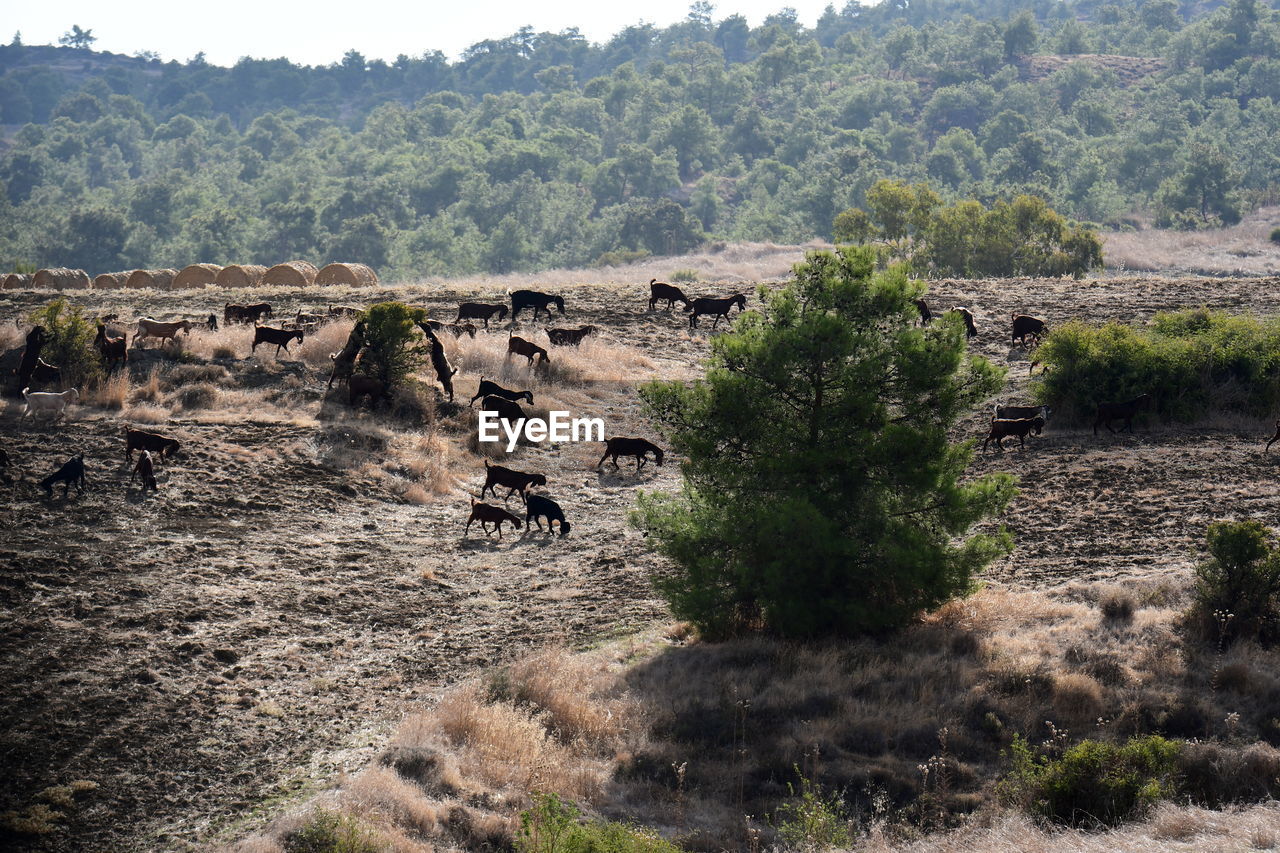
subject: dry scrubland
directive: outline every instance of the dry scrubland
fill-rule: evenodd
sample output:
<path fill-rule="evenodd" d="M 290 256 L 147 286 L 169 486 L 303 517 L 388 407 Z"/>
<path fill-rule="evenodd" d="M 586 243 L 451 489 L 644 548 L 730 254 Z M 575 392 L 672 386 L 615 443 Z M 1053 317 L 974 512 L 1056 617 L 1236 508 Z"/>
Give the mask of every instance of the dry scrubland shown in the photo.
<path fill-rule="evenodd" d="M 229 301 L 271 300 L 279 316 L 331 304 L 403 299 L 450 320 L 457 302 L 529 283 L 565 293 L 566 325 L 597 324 L 603 333 L 575 354 L 556 348 L 546 371 L 503 360 L 506 328 L 451 344 L 460 407 L 439 403 L 432 389 L 399 398 L 391 415 L 352 412 L 323 386 L 347 325 L 332 325 L 277 360 L 264 348 L 250 358 L 248 329 L 193 333 L 176 353 L 145 355 L 60 425 L 19 423 L 20 401 L 4 400 L 0 434 L 24 481 L 0 494 L 7 523 L 0 578 L 0 748 L 11 771 L 0 777 L 0 807 L 43 833 L 5 839 L 35 850 L 205 849 L 216 842 L 269 851 L 318 804 L 350 811 L 407 850 L 504 842 L 533 788 L 557 788 L 608 817 L 650 821 L 696 849 L 750 843 L 740 818 L 775 808 L 794 764 L 819 781 L 862 779 L 845 797 L 863 810 L 873 846 L 906 843 L 895 828 L 922 819 L 943 825 L 989 799 L 1002 729 L 1051 738 L 1045 719 L 1075 735 L 1176 721 L 1187 736 L 1229 739 L 1207 762 L 1274 762 L 1269 746 L 1246 750 L 1280 714 L 1280 661 L 1246 647 L 1219 658 L 1182 647 L 1173 627 L 1208 521 L 1243 514 L 1274 521 L 1280 508 L 1276 459 L 1260 453 L 1271 424 L 1236 420 L 1094 438 L 1089 430 L 1055 424 L 1026 450 L 980 453 L 974 471 L 1012 470 L 1023 488 L 1003 520 L 1017 535 L 1017 551 L 991 569 L 984 593 L 929 618 L 900 641 L 801 648 L 756 641 L 710 647 L 674 631 L 644 633 L 580 657 L 553 649 L 635 632 L 664 618 L 646 578 L 660 563 L 625 521 L 637 488 L 675 488 L 676 467 L 594 471 L 600 446 L 519 447 L 511 464 L 544 472 L 575 528 L 569 537 L 460 538 L 468 500 L 483 480 L 468 400 L 480 375 L 533 390 L 538 406 L 604 417 L 610 434 L 644 434 L 633 385 L 649 377 L 693 377 L 710 333 L 686 330 L 683 315 L 645 312 L 646 281 L 672 272 L 652 264 L 604 285 L 582 273 L 381 288 L 183 292 L 89 291 L 70 295 L 90 313 L 200 318 Z M 1004 337 L 1010 313 L 1142 321 L 1158 310 L 1199 305 L 1272 314 L 1280 309 L 1278 279 L 1109 278 L 1087 281 L 942 281 L 932 285 L 931 305 L 970 305 L 978 321 L 977 351 L 1010 368 L 1007 400 L 1025 397 L 1027 356 Z M 1150 849 L 1266 848 L 1276 812 L 1261 805 L 1234 816 L 1167 807 L 1113 841 Z M 981 810 L 971 825 L 917 844 L 1004 849 L 1099 849 L 1108 836 L 1050 837 L 1009 813 Z M 183 439 L 186 453 L 161 469 L 158 496 L 128 490 L 122 424 L 149 425 Z M 794 247 L 755 247 L 705 255 L 707 267 L 732 261 L 740 270 L 686 288 L 697 293 L 730 293 L 800 258 Z M 74 450 L 85 450 L 91 488 L 79 499 L 43 501 L 33 483 Z M 5 292 L 3 317 L 23 316 L 52 293 Z M 920 766 L 947 767 L 945 789 L 928 788 Z M 960 431 L 980 437 L 986 414 L 976 411 Z M 524 321 L 520 333 L 546 345 L 541 325 Z M 3 349 L 21 344 L 9 326 Z"/>

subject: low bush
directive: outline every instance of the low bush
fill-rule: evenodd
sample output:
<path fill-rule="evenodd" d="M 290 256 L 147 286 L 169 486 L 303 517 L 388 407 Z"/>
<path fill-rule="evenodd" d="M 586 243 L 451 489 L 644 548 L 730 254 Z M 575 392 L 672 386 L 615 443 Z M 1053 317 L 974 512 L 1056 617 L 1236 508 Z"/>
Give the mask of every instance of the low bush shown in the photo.
<path fill-rule="evenodd" d="M 693 283 L 699 281 L 699 273 L 693 269 L 679 269 L 671 273 L 670 280 L 677 283 Z"/>
<path fill-rule="evenodd" d="M 1093 415 L 1099 402 L 1122 402 L 1146 393 L 1153 397 L 1153 410 L 1161 417 L 1189 423 L 1210 413 L 1233 412 L 1263 418 L 1280 407 L 1280 319 L 1237 316 L 1201 309 L 1158 315 L 1148 329 L 1113 322 L 1100 327 L 1073 320 L 1052 330 L 1038 350 L 1035 358 L 1050 369 L 1034 384 L 1038 402 L 1052 406 L 1058 419 L 1079 422 Z"/>
<path fill-rule="evenodd" d="M 43 308 L 32 311 L 28 318 L 32 324 L 43 326 L 48 336 L 40 355 L 45 362 L 61 369 L 64 388 L 84 388 L 99 382 L 104 376 L 100 355 L 93 343 L 96 336 L 96 326 L 83 315 L 80 308 L 71 306 L 65 298 L 59 296 Z"/>
<path fill-rule="evenodd" d="M 319 810 L 304 824 L 285 838 L 283 845 L 285 853 L 381 853 L 389 849 L 372 829 L 364 826 L 354 818 L 329 811 Z"/>
<path fill-rule="evenodd" d="M 535 794 L 535 806 L 520 815 L 521 827 L 516 838 L 516 850 L 520 853 L 680 853 L 679 847 L 639 828 L 622 823 L 593 821 L 581 822 L 577 807 L 553 794 Z"/>
<path fill-rule="evenodd" d="M 1122 745 L 1086 739 L 1068 748 L 1057 759 L 1037 754 L 1021 736 L 1015 736 L 1011 748 L 1012 770 L 998 786 L 1003 798 L 1035 814 L 1072 826 L 1114 825 L 1136 816 L 1159 801 L 1175 795 L 1178 760 L 1183 744 L 1157 736 L 1134 738 Z"/>
<path fill-rule="evenodd" d="M 1188 611 L 1187 625 L 1198 638 L 1224 645 L 1246 637 L 1267 644 L 1280 639 L 1280 551 L 1271 532 L 1255 519 L 1239 522 L 1219 522 L 1209 526 L 1206 536 L 1210 559 L 1198 566 L 1192 604 Z"/>
<path fill-rule="evenodd" d="M 1280 227 L 1278 227 L 1273 229 L 1270 233 L 1269 238 L 1273 243 L 1280 244 Z"/>

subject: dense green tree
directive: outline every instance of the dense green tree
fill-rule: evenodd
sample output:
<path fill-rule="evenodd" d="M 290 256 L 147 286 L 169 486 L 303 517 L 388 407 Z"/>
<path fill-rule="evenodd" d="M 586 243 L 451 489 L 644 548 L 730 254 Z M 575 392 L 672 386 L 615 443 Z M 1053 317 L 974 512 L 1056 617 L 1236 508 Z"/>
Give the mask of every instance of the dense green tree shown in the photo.
<path fill-rule="evenodd" d="M 1186 163 L 1179 173 L 1162 182 L 1156 197 L 1164 209 L 1162 221 L 1169 224 L 1195 225 L 1194 218 L 1198 218 L 1199 224 L 1206 225 L 1215 220 L 1221 223 L 1232 224 L 1239 221 L 1240 215 L 1235 199 L 1235 191 L 1238 181 L 1229 157 L 1218 148 L 1203 144 L 1194 144 L 1189 150 Z M 1179 214 L 1191 213 L 1192 219 L 1180 218 Z"/>
<path fill-rule="evenodd" d="M 427 321 L 426 309 L 411 307 L 399 302 L 392 301 L 375 304 L 359 315 L 365 327 L 364 341 L 367 347 L 361 352 L 361 371 L 391 386 L 396 386 L 427 364 L 430 357 L 430 348 L 419 331 L 418 324 Z"/>
<path fill-rule="evenodd" d="M 795 281 L 780 291 L 760 291 L 763 308 L 745 313 L 730 332 L 714 338 L 706 378 L 694 383 L 654 383 L 641 390 L 646 409 L 682 462 L 684 489 L 679 495 L 643 494 L 635 518 L 676 566 L 655 581 L 678 617 L 691 620 L 712 638 L 761 629 L 786 636 L 848 635 L 902 626 L 916 614 L 971 590 L 975 573 L 1010 547 L 1008 535 L 971 535 L 971 526 L 1003 509 L 1014 493 L 1010 476 L 998 474 L 961 481 L 972 454 L 972 443 L 951 444 L 947 430 L 972 405 L 1001 386 L 1001 372 L 981 358 L 965 356 L 964 329 L 952 318 L 920 330 L 911 300 L 924 292 L 899 272 L 875 273 L 872 252 L 851 247 L 836 254 L 815 252 L 796 270 Z"/>

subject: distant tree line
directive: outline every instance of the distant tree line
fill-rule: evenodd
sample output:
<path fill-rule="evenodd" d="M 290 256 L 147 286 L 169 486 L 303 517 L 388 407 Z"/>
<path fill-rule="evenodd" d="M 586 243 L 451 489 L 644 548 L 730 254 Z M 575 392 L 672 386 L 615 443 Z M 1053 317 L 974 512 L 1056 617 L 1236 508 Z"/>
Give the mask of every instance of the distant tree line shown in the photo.
<path fill-rule="evenodd" d="M 684 251 L 708 239 L 800 242 L 832 235 L 838 213 L 868 206 L 867 194 L 881 179 L 930 188 L 945 206 L 973 198 L 988 210 L 1032 195 L 1073 220 L 1117 226 L 1142 213 L 1173 227 L 1198 228 L 1233 222 L 1252 207 L 1275 201 L 1280 180 L 1280 14 L 1259 0 L 1238 0 L 1185 18 L 1175 0 L 1041 0 L 889 2 L 830 10 L 810 29 L 785 9 L 752 29 L 739 15 L 714 20 L 710 4 L 695 3 L 686 19 L 670 27 L 630 26 L 603 44 L 591 44 L 575 31 L 517 34 L 472 45 L 456 63 L 433 51 L 387 63 L 351 51 L 328 67 L 247 58 L 226 69 L 197 56 L 184 63 L 98 53 L 88 47 L 0 46 L 0 116 L 7 148 L 0 157 L 0 259 L 107 270 L 195 263 L 360 260 L 396 277 L 518 270 Z M 1120 54 L 1139 60 L 1068 61 L 1081 54 Z"/>

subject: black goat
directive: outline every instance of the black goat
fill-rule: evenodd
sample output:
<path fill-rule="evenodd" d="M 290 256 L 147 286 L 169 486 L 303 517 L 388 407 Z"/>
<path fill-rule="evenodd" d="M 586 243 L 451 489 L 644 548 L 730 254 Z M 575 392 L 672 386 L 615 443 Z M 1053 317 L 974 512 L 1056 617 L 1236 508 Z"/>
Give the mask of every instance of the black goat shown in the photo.
<path fill-rule="evenodd" d="M 483 320 L 486 331 L 489 327 L 489 321 L 496 313 L 499 323 L 507 316 L 508 308 L 504 305 L 498 305 L 468 302 L 461 304 L 454 322 L 458 323 L 464 319 L 475 320 Z"/>
<path fill-rule="evenodd" d="M 972 312 L 968 309 L 962 306 L 958 306 L 951 309 L 952 312 L 958 314 L 963 318 L 966 328 L 967 337 L 972 338 L 978 335 Z"/>
<path fill-rule="evenodd" d="M 64 497 L 68 496 L 70 485 L 75 484 L 79 494 L 83 491 L 85 480 L 85 468 L 83 460 L 84 453 L 72 457 L 55 472 L 42 480 L 40 486 L 45 489 L 47 496 L 51 497 L 54 484 L 60 482 L 64 483 Z"/>
<path fill-rule="evenodd" d="M 281 349 L 288 351 L 288 344 L 295 339 L 301 344 L 304 340 L 304 331 L 300 329 L 294 330 L 286 330 L 263 326 L 256 326 L 251 352 L 256 352 L 256 346 L 262 343 L 278 345 L 276 356 L 279 356 Z"/>
<path fill-rule="evenodd" d="M 1125 427 L 1132 434 L 1132 421 L 1134 416 L 1148 405 L 1151 400 L 1150 394 L 1145 393 L 1129 401 L 1120 403 L 1098 403 L 1093 430 L 1097 436 L 1099 425 L 1105 425 L 1110 432 L 1115 433 L 1115 431 L 1111 426 L 1111 421 L 1121 419 L 1125 420 Z"/>
<path fill-rule="evenodd" d="M 1031 336 L 1034 342 L 1038 343 L 1041 337 L 1045 332 L 1047 327 L 1044 321 L 1038 318 L 1028 315 L 1012 314 L 1011 319 L 1012 328 L 1011 337 L 1011 343 L 1018 342 L 1025 346 L 1027 337 Z"/>
<path fill-rule="evenodd" d="M 534 402 L 531 391 L 514 391 L 506 389 L 494 382 L 485 380 L 482 375 L 477 392 L 471 399 L 469 405 L 474 405 L 474 401 L 491 395 L 513 401 L 524 399 L 532 406 Z"/>
<path fill-rule="evenodd" d="M 651 279 L 650 286 L 649 311 L 654 311 L 656 303 L 663 300 L 668 301 L 668 310 L 672 309 L 676 301 L 682 302 L 686 310 L 689 310 L 690 302 L 681 289 L 670 284 Z"/>
<path fill-rule="evenodd" d="M 566 536 L 570 529 L 570 524 L 565 518 L 563 510 L 555 501 L 537 494 L 530 494 L 527 496 L 525 521 L 526 527 L 532 522 L 541 531 L 541 518 L 546 518 L 548 523 L 547 532 L 548 536 L 553 533 L 553 522 L 558 521 L 560 525 L 560 537 Z"/>
<path fill-rule="evenodd" d="M 695 299 L 685 310 L 691 311 L 690 328 L 696 328 L 698 317 L 702 315 L 714 315 L 716 319 L 712 326 L 714 330 L 718 324 L 719 320 L 724 317 L 727 321 L 729 311 L 734 304 L 738 305 L 740 313 L 746 306 L 746 296 L 740 293 L 732 296 L 723 298 L 701 297 Z"/>
<path fill-rule="evenodd" d="M 921 299 L 914 299 L 913 302 L 917 309 L 920 316 L 921 326 L 925 326 L 931 323 L 933 316 L 925 300 Z"/>
<path fill-rule="evenodd" d="M 615 468 L 619 468 L 617 460 L 619 456 L 634 456 L 637 460 L 636 472 L 647 462 L 646 454 L 653 453 L 658 467 L 663 464 L 664 454 L 661 448 L 643 438 L 627 437 L 615 437 L 606 440 L 606 448 L 596 467 L 600 468 L 606 458 L 612 457 L 612 461 Z"/>
<path fill-rule="evenodd" d="M 549 320 L 553 317 L 549 306 L 554 303 L 562 317 L 565 313 L 564 302 L 562 296 L 549 294 L 531 290 L 516 290 L 510 294 L 511 298 L 511 316 L 513 323 L 525 308 L 533 308 L 533 318 L 536 320 L 540 311 L 545 311 Z"/>

